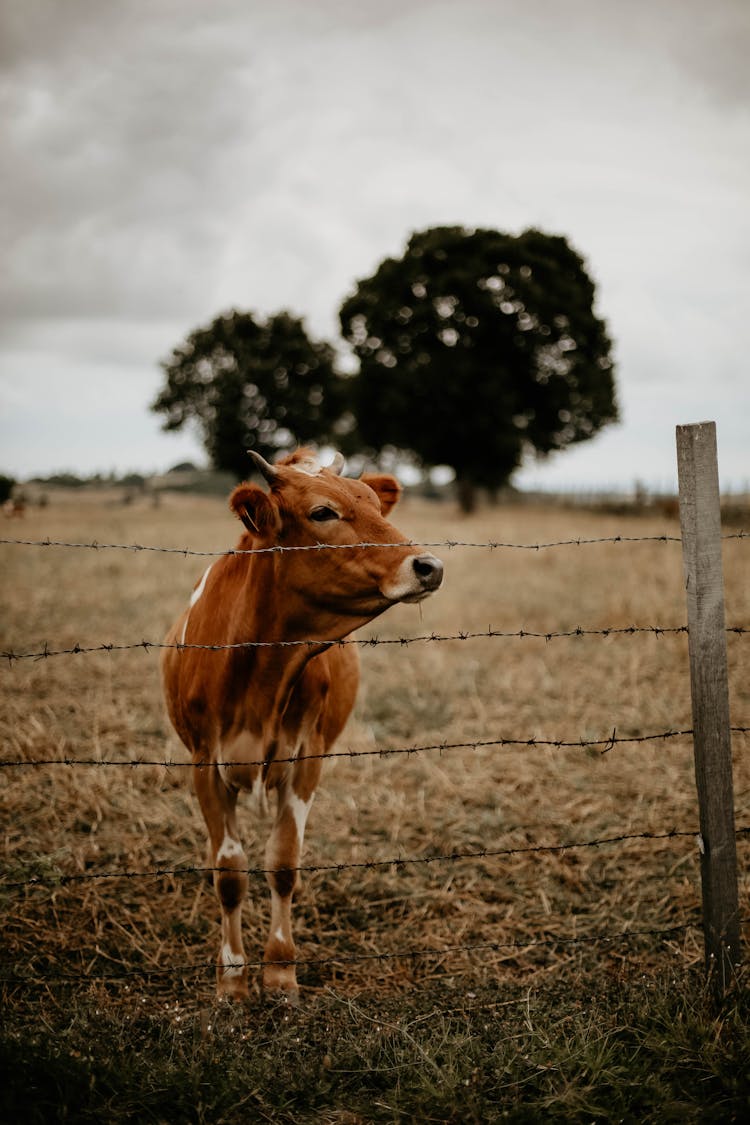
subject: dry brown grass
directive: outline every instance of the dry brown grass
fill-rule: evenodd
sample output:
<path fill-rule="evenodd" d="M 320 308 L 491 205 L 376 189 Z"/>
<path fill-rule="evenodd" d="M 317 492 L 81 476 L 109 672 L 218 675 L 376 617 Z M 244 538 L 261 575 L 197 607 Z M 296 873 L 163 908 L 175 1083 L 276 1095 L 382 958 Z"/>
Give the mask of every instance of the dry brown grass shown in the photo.
<path fill-rule="evenodd" d="M 694 840 L 679 838 L 492 858 L 311 873 L 295 916 L 299 958 L 326 961 L 300 970 L 301 983 L 311 992 L 332 984 L 345 993 L 393 993 L 429 983 L 527 982 L 588 963 L 608 964 L 615 975 L 669 962 L 682 969 L 702 959 L 699 930 L 629 942 L 535 945 L 540 940 L 679 925 L 699 918 L 698 862 Z M 304 863 L 331 864 L 587 840 L 621 834 L 698 828 L 690 741 L 678 739 L 615 747 L 605 755 L 579 748 L 499 747 L 336 759 L 328 767 L 312 814 Z M 340 750 L 507 738 L 567 740 L 635 736 L 691 726 L 685 637 L 626 636 L 565 639 L 485 639 L 363 649 L 363 692 Z M 98 881 L 5 891 L 4 962 L 23 976 L 90 973 L 95 996 L 97 974 L 169 968 L 163 976 L 137 976 L 106 987 L 111 1002 L 205 1004 L 213 990 L 212 973 L 180 968 L 213 959 L 218 938 L 217 908 L 199 875 Z M 446 587 L 420 609 L 396 608 L 364 632 L 381 637 L 488 629 L 558 631 L 578 626 L 681 625 L 685 618 L 679 543 L 643 542 L 561 547 L 544 551 L 445 549 Z M 205 830 L 184 768 L 60 767 L 3 770 L 4 869 L 9 879 L 202 863 Z M 3 546 L 2 651 L 159 639 L 180 609 L 204 564 L 181 555 Z M 3 666 L 2 753 L 5 760 L 83 758 L 186 759 L 168 733 L 160 698 L 157 656 L 139 650 L 108 655 L 64 656 Z M 234 545 L 238 531 L 222 502 L 173 496 L 157 508 L 98 497 L 54 503 L 5 531 L 26 537 L 219 549 Z M 677 524 L 663 518 L 630 518 L 510 506 L 459 519 L 451 508 L 409 500 L 395 522 L 416 540 L 499 540 L 528 543 L 577 537 L 679 535 Z M 728 540 L 725 547 L 727 614 L 730 624 L 750 624 L 747 541 Z M 732 722 L 749 724 L 748 637 L 729 637 Z M 345 960 L 349 956 L 478 944 L 528 942 L 528 948 L 388 960 Z M 259 956 L 267 922 L 266 884 L 257 878 L 245 910 L 249 956 Z M 739 824 L 747 824 L 750 781 L 747 738 L 735 738 L 735 791 Z M 250 864 L 262 863 L 263 828 L 245 820 Z M 742 871 L 747 871 L 748 837 L 739 836 Z M 742 913 L 748 915 L 748 879 L 742 874 Z M 16 1003 L 30 1003 L 32 995 L 16 989 Z"/>

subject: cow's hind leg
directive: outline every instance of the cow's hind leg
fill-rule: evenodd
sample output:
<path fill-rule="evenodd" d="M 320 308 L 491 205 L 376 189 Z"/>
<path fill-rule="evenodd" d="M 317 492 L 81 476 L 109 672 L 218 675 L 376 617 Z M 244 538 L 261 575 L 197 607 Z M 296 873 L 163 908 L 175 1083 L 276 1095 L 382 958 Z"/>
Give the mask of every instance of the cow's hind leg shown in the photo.
<path fill-rule="evenodd" d="M 242 941 L 241 926 L 242 904 L 246 897 L 248 880 L 246 872 L 247 860 L 240 840 L 236 822 L 237 791 L 227 788 L 215 766 L 194 769 L 195 788 L 208 829 L 209 839 L 209 866 L 213 868 L 213 884 L 220 903 L 222 940 L 217 962 L 216 978 L 218 995 L 240 1000 L 248 996 L 248 975 Z"/>
<path fill-rule="evenodd" d="M 264 990 L 280 993 L 292 1002 L 296 1002 L 298 994 L 295 966 L 295 947 L 292 934 L 291 917 L 292 898 L 299 882 L 298 866 L 300 859 L 306 823 L 320 773 L 320 761 L 301 760 L 291 775 L 279 788 L 277 814 L 266 848 L 267 879 L 271 893 L 271 921 L 269 938 L 265 946 L 263 980 Z"/>

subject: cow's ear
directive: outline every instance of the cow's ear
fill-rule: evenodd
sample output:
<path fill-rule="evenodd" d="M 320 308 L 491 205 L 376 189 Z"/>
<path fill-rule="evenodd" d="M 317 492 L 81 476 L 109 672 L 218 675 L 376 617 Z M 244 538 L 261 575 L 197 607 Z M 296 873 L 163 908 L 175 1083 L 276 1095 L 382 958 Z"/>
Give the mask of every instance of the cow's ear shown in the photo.
<path fill-rule="evenodd" d="M 268 538 L 279 531 L 278 510 L 269 495 L 260 487 L 254 484 L 242 483 L 235 488 L 229 499 L 229 506 L 252 535 Z"/>
<path fill-rule="evenodd" d="M 386 516 L 399 500 L 402 490 L 400 484 L 393 476 L 380 474 L 366 474 L 361 475 L 361 481 L 370 487 L 378 495 L 382 514 Z"/>

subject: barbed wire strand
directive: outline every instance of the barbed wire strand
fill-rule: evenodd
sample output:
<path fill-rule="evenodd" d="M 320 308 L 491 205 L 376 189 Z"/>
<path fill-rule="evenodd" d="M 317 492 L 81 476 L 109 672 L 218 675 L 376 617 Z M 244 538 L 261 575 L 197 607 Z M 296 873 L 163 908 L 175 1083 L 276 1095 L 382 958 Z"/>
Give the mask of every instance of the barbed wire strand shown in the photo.
<path fill-rule="evenodd" d="M 401 868 L 425 865 L 543 853 L 552 854 L 642 840 L 657 841 L 691 838 L 698 841 L 700 834 L 697 829 L 687 830 L 672 829 L 664 832 L 647 831 L 621 834 L 584 841 L 568 841 L 556 844 L 534 844 L 496 849 L 485 848 L 473 851 L 455 851 L 433 855 L 412 857 L 397 856 L 380 859 L 324 864 L 309 864 L 282 868 L 184 865 L 159 867 L 141 871 L 128 870 L 31 876 L 23 880 L 0 882 L 0 890 L 20 890 L 29 887 L 58 887 L 70 884 L 120 879 L 131 880 L 143 878 L 153 879 L 189 875 L 206 875 L 225 872 L 260 877 L 279 872 L 308 874 L 327 873 L 340 873 L 352 870 L 374 870 L 380 868 Z M 737 836 L 750 833 L 750 827 L 740 827 L 734 832 Z"/>
<path fill-rule="evenodd" d="M 400 960 L 450 956 L 463 953 L 519 951 L 525 952 L 535 948 L 621 942 L 646 937 L 666 937 L 701 928 L 703 922 L 696 920 L 670 926 L 572 936 L 557 935 L 539 939 L 498 942 L 478 942 L 441 948 L 403 949 L 380 953 L 342 954 L 324 958 L 307 958 L 273 961 L 274 965 L 299 968 L 361 962 Z M 202 961 L 155 967 L 145 967 L 103 974 L 83 973 L 39 973 L 30 968 L 26 975 L 0 976 L 0 984 L 40 984 L 52 981 L 102 981 L 193 972 L 214 972 L 217 968 L 228 969 L 234 968 L 261 969 L 267 962 L 237 958 L 226 962 Z M 750 923 L 750 919 L 742 918 L 739 924 L 744 926 Z"/>
<path fill-rule="evenodd" d="M 497 540 L 475 541 L 448 539 L 426 542 L 414 540 L 403 540 L 391 543 L 365 541 L 349 544 L 332 544 L 322 543 L 242 549 L 208 550 L 140 544 L 102 543 L 97 541 L 81 542 L 46 539 L 40 540 L 9 538 L 0 538 L 0 545 L 52 547 L 98 550 L 121 550 L 136 553 L 143 552 L 177 554 L 187 557 L 212 557 L 275 554 L 325 550 L 342 550 L 401 547 L 460 548 L 471 548 L 492 550 L 505 549 L 536 551 L 569 546 L 585 546 L 610 543 L 665 542 L 681 543 L 681 537 L 664 534 L 645 536 L 628 536 L 619 534 L 613 536 L 591 537 L 581 537 L 532 543 L 518 543 Z M 750 532 L 741 530 L 737 532 L 724 534 L 723 539 L 750 539 Z"/>
<path fill-rule="evenodd" d="M 439 753 L 468 749 L 473 751 L 494 747 L 512 747 L 570 749 L 590 749 L 602 747 L 600 754 L 606 753 L 617 745 L 647 743 L 694 735 L 693 728 L 665 731 L 639 736 L 616 736 L 616 725 L 608 738 L 567 740 L 561 739 L 545 739 L 534 736 L 519 738 L 478 739 L 461 742 L 441 742 L 403 747 L 383 747 L 362 750 L 348 749 L 305 755 L 304 760 L 347 758 L 352 759 L 371 757 L 383 758 L 400 755 L 412 756 L 421 753 L 435 751 Z M 150 767 L 172 769 L 221 769 L 227 767 L 238 767 L 264 766 L 265 759 L 208 761 L 194 762 L 166 759 L 142 759 L 57 758 L 53 759 L 12 759 L 0 761 L 0 768 L 69 767 Z M 298 755 L 274 758 L 275 764 L 292 764 L 300 760 Z M 739 734 L 750 734 L 750 726 L 732 726 L 729 732 Z"/>
<path fill-rule="evenodd" d="M 511 747 L 571 749 L 590 749 L 602 747 L 601 754 L 606 753 L 617 745 L 647 743 L 694 735 L 693 728 L 665 731 L 641 736 L 619 737 L 615 726 L 610 737 L 599 739 L 586 739 L 582 737 L 576 740 L 544 739 L 536 737 L 484 739 L 450 743 L 446 741 L 430 744 L 391 748 L 385 747 L 366 750 L 350 749 L 305 755 L 304 760 L 345 758 L 354 759 L 370 757 L 384 758 L 397 755 L 411 756 L 425 752 L 436 751 L 440 753 L 468 749 L 473 751 L 493 747 Z M 184 769 L 219 769 L 233 767 L 264 766 L 265 759 L 190 762 L 167 759 L 95 759 L 58 758 L 54 759 L 16 759 L 0 761 L 0 768 L 24 768 L 66 766 L 101 767 L 146 767 Z M 298 755 L 274 758 L 275 764 L 293 764 L 301 760 Z M 730 733 L 750 734 L 750 726 L 731 726 Z"/>
<path fill-rule="evenodd" d="M 41 540 L 0 538 L 0 544 L 18 546 L 55 547 L 100 550 L 122 550 L 126 551 L 177 554 L 187 557 L 217 557 L 239 555 L 255 555 L 326 550 L 348 550 L 362 548 L 422 547 L 439 548 L 480 548 L 492 550 L 502 548 L 538 551 L 544 549 L 566 546 L 580 546 L 602 543 L 650 541 L 681 542 L 680 538 L 663 535 L 638 537 L 616 536 L 593 538 L 580 537 L 563 540 L 526 544 L 498 541 L 469 541 L 448 539 L 429 542 L 419 542 L 415 540 L 402 540 L 398 542 L 374 542 L 366 541 L 350 544 L 334 544 L 318 543 L 305 545 L 275 546 L 248 549 L 232 548 L 221 550 L 202 551 L 189 548 L 165 547 L 155 545 L 89 542 L 80 542 L 45 539 Z M 743 538 L 750 533 L 740 532 L 737 537 Z"/>
<path fill-rule="evenodd" d="M 22 660 L 42 660 L 63 655 L 85 655 L 129 651 L 142 649 L 147 652 L 171 650 L 178 651 L 198 650 L 211 652 L 237 650 L 313 647 L 318 648 L 354 645 L 363 648 L 383 646 L 395 646 L 406 647 L 417 643 L 454 642 L 481 639 L 540 639 L 546 641 L 565 638 L 628 636 L 647 634 L 658 638 L 669 635 L 687 635 L 689 626 L 632 626 L 610 626 L 594 629 L 577 626 L 569 630 L 544 632 L 524 629 L 513 631 L 496 630 L 491 627 L 481 631 L 460 631 L 450 634 L 431 633 L 408 637 L 384 638 L 377 637 L 363 638 L 348 637 L 335 640 L 306 639 L 271 641 L 249 641 L 205 644 L 156 642 L 145 639 L 138 642 L 120 643 L 103 643 L 87 646 L 77 643 L 71 647 L 54 649 L 45 642 L 41 651 L 20 653 L 9 650 L 0 651 L 0 659 L 8 661 L 9 665 Z M 730 626 L 725 629 L 727 634 L 741 636 L 750 634 L 750 626 Z"/>

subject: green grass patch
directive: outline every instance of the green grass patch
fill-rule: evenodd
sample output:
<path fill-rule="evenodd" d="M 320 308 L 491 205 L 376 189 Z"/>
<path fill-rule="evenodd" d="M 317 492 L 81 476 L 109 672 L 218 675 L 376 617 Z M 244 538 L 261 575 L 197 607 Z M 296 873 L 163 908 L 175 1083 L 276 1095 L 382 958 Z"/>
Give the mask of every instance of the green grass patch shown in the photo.
<path fill-rule="evenodd" d="M 446 986 L 386 999 L 343 997 L 327 989 L 296 1010 L 270 1003 L 244 1009 L 226 1004 L 189 1011 L 168 1003 L 160 1013 L 139 1011 L 143 996 L 80 1001 L 71 993 L 24 1022 L 17 1000 L 2 1033 L 3 1073 L 0 1116 L 5 1121 L 207 1122 L 290 1121 L 387 1122 L 588 1121 L 719 1122 L 747 1120 L 750 1113 L 750 991 L 740 984 L 721 1012 L 713 1009 L 697 973 L 623 981 L 588 976 L 522 992 L 492 986 L 469 992 Z"/>

